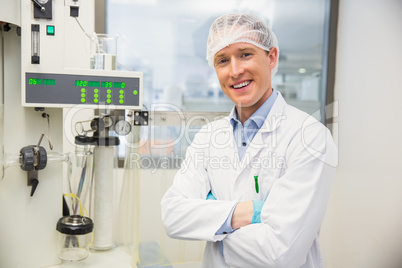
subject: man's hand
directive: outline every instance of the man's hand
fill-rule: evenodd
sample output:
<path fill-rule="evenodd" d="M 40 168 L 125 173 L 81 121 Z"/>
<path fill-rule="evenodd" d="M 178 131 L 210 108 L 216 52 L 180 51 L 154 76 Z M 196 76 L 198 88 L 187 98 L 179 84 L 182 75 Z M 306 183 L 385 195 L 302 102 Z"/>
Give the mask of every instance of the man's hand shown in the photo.
<path fill-rule="evenodd" d="M 233 229 L 237 229 L 244 226 L 251 224 L 252 219 L 253 215 L 253 201 L 249 200 L 251 201 L 239 202 L 237 205 L 235 209 L 232 217 L 231 226 Z"/>

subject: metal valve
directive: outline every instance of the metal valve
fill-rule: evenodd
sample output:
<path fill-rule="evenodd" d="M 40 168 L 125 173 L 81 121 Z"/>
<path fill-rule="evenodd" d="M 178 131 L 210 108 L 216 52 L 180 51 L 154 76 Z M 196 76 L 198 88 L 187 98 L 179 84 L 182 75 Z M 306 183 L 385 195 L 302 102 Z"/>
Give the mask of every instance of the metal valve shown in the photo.
<path fill-rule="evenodd" d="M 20 166 L 22 170 L 27 171 L 27 185 L 32 187 L 31 191 L 30 196 L 33 196 L 39 183 L 38 176 L 38 170 L 41 170 L 45 168 L 47 164 L 47 153 L 44 147 L 40 146 L 41 140 L 42 142 L 43 137 L 48 137 L 45 135 L 43 133 L 40 139 L 38 145 L 32 145 L 24 147 L 20 150 Z M 49 146 L 52 150 L 53 147 L 49 139 Z"/>
<path fill-rule="evenodd" d="M 44 169 L 47 164 L 47 154 L 45 149 L 41 146 L 37 147 L 38 146 L 25 146 L 20 151 L 20 165 L 21 169 L 27 171 L 27 185 L 32 187 L 30 196 L 33 196 L 37 187 L 39 183 L 38 176 L 38 170 Z"/>

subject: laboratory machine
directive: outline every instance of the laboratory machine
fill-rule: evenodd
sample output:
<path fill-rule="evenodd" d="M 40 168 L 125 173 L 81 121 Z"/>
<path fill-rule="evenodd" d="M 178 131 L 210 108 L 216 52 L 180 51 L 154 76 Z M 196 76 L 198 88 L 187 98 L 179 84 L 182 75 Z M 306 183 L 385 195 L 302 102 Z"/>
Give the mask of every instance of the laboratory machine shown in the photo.
<path fill-rule="evenodd" d="M 32 268 L 45 267 L 59 267 L 65 261 L 78 261 L 87 257 L 89 250 L 105 252 L 118 248 L 128 256 L 127 267 L 136 267 L 138 260 L 139 172 L 133 167 L 127 167 L 119 189 L 114 186 L 114 178 L 117 148 L 122 137 L 127 141 L 134 142 L 139 139 L 139 125 L 147 120 L 146 113 L 142 112 L 142 90 L 143 76 L 141 72 L 116 70 L 116 55 L 117 37 L 94 32 L 94 0 L 2 0 L 0 11 L 0 210 L 1 215 L 0 234 L 0 267 Z"/>

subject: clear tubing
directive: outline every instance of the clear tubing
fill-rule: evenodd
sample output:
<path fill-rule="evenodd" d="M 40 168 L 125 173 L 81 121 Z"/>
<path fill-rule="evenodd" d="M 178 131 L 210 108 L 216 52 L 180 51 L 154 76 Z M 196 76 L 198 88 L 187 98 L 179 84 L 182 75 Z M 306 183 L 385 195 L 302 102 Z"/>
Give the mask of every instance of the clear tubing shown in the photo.
<path fill-rule="evenodd" d="M 22 156 L 19 154 L 4 154 L 4 159 L 1 164 L 5 168 L 11 167 L 14 166 L 20 166 L 21 164 Z M 68 161 L 69 157 L 69 155 L 67 154 L 63 154 L 55 152 L 47 152 L 47 163 L 53 163 L 64 162 Z"/>

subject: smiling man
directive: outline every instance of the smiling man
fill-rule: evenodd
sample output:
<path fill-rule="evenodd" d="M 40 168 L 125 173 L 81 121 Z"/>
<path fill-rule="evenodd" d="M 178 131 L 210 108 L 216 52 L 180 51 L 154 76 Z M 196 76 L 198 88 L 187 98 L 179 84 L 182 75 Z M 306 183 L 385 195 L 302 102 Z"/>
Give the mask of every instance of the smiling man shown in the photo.
<path fill-rule="evenodd" d="M 167 234 L 174 238 L 203 240 L 207 241 L 203 259 L 203 267 L 213 268 L 228 267 L 323 267 L 318 238 L 320 227 L 328 200 L 335 171 L 337 151 L 329 131 L 320 123 L 305 113 L 287 104 L 279 92 L 272 89 L 271 78 L 277 72 L 279 49 L 276 37 L 263 21 L 253 15 L 231 14 L 219 18 L 211 25 L 207 45 L 207 59 L 210 66 L 215 68 L 222 90 L 235 105 L 229 116 L 206 125 L 195 137 L 186 154 L 186 163 L 175 176 L 174 182 L 161 200 L 162 218 Z"/>

